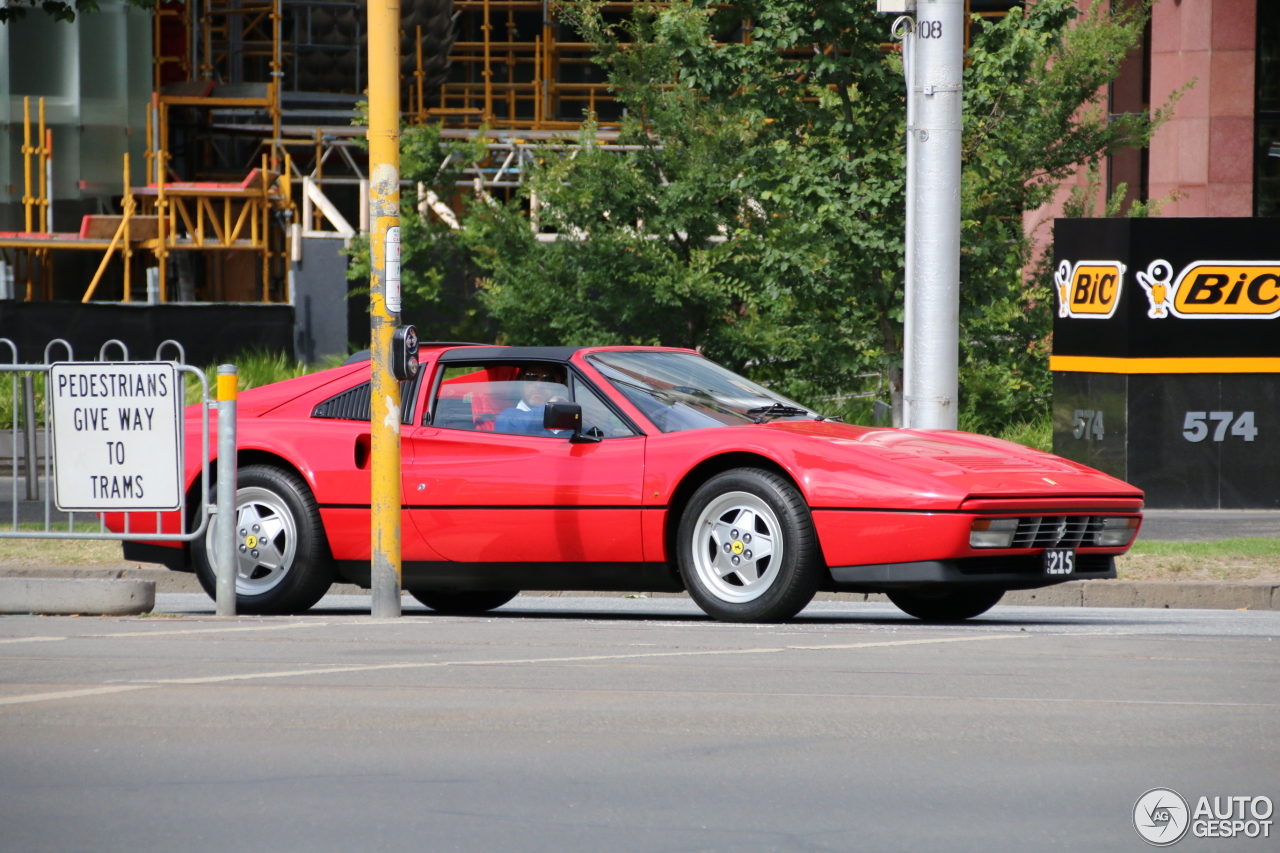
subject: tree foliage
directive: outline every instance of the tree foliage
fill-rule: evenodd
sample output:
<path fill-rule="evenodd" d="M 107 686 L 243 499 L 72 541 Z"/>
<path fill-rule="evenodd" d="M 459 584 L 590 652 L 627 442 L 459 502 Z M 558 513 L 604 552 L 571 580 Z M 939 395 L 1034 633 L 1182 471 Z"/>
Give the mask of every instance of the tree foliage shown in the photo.
<path fill-rule="evenodd" d="M 472 339 L 482 334 L 474 292 L 460 296 L 449 288 L 451 283 L 464 289 L 470 251 L 458 231 L 429 210 L 432 200 L 442 205 L 456 195 L 463 167 L 484 157 L 483 141 L 459 143 L 442 140 L 439 125 L 405 125 L 401 127 L 400 168 L 402 182 L 400 213 L 402 311 L 407 321 L 417 323 L 427 339 Z M 355 237 L 347 253 L 351 258 L 347 272 L 347 279 L 365 284 L 349 291 L 352 298 L 367 297 L 370 277 L 370 259 L 367 234 Z M 367 102 L 359 102 L 353 124 L 367 124 Z M 367 141 L 358 137 L 359 146 L 367 148 Z"/>
<path fill-rule="evenodd" d="M 852 389 L 867 372 L 888 374 L 901 364 L 904 90 L 900 57 L 882 50 L 889 24 L 869 0 L 742 0 L 726 3 L 690 0 L 641 9 L 625 23 L 607 23 L 602 2 L 585 0 L 567 5 L 566 13 L 591 43 L 626 114 L 616 150 L 605 150 L 587 127 L 574 152 L 547 145 L 517 198 L 505 205 L 474 206 L 466 221 L 466 240 L 485 274 L 482 296 L 507 343 L 528 344 L 645 342 L 695 347 L 805 401 Z M 1100 3 L 1081 15 L 1072 0 L 1044 0 L 976 29 L 965 74 L 962 240 L 962 416 L 970 427 L 990 427 L 1031 416 L 1047 400 L 1051 297 L 1042 277 L 1023 274 L 1034 263 L 1022 216 L 1050 199 L 1064 178 L 1118 148 L 1144 145 L 1169 109 L 1109 121 L 1102 97 L 1125 55 L 1139 43 L 1148 8 L 1142 3 L 1112 14 Z M 555 243 L 536 240 L 527 214 L 559 235 Z"/>

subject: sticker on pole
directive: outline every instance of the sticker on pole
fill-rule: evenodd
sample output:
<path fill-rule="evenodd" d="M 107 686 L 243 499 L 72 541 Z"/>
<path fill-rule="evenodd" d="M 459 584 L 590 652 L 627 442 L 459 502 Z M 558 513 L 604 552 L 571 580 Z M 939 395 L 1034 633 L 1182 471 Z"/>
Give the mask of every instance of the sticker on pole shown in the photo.
<path fill-rule="evenodd" d="M 399 226 L 391 226 L 386 230 L 384 261 L 385 303 L 387 312 L 398 314 L 401 310 L 401 253 L 400 230 Z"/>
<path fill-rule="evenodd" d="M 182 506 L 183 443 L 183 387 L 174 365 L 166 362 L 69 362 L 52 364 L 46 386 L 47 409 L 51 422 L 55 495 L 55 504 L 60 511 L 107 511 L 176 510 Z"/>

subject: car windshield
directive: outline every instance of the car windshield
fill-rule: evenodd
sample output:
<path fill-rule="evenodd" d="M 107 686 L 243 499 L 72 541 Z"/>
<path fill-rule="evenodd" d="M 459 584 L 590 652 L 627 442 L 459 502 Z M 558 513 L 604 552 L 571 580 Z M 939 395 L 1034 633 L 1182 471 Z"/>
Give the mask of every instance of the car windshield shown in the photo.
<path fill-rule="evenodd" d="M 758 423 L 777 418 L 798 417 L 816 418 L 818 414 L 704 358 L 690 353 L 662 352 L 607 352 L 590 355 L 587 359 L 656 426 L 664 432 Z"/>

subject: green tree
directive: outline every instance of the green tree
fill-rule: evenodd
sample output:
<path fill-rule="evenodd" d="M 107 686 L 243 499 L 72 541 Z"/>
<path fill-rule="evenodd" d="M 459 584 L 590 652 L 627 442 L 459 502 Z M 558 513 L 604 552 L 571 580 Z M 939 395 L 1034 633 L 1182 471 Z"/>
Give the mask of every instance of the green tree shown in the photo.
<path fill-rule="evenodd" d="M 639 11 L 628 23 L 607 25 L 598 2 L 573 3 L 568 14 L 591 43 L 627 113 L 619 140 L 628 150 L 607 152 L 584 136 L 573 159 L 549 148 L 512 204 L 478 211 L 468 224 L 468 239 L 489 276 L 483 296 L 509 343 L 652 342 L 696 347 L 804 400 L 852 387 L 868 371 L 891 373 L 901 360 L 904 88 L 899 57 L 881 50 L 889 23 L 867 2 L 815 3 L 810 0 L 747 0 L 725 4 L 691 0 Z M 1167 113 L 1109 121 L 1099 96 L 1141 36 L 1147 5 L 1107 14 L 1100 3 L 1082 16 L 1071 0 L 1044 0 L 978 30 L 966 70 L 962 258 L 962 410 L 969 426 L 990 428 L 1033 415 L 1048 397 L 1049 294 L 1041 278 L 1023 278 L 1032 261 L 1021 216 L 1049 199 L 1066 176 L 1119 147 L 1142 146 Z M 536 200 L 540 223 L 560 233 L 555 243 L 536 243 L 522 212 Z M 734 38 L 749 23 L 749 38 Z"/>
<path fill-rule="evenodd" d="M 401 129 L 401 178 L 410 185 L 402 188 L 400 209 L 402 313 L 406 322 L 416 323 L 423 339 L 477 339 L 491 335 L 473 292 L 468 292 L 468 248 L 457 227 L 435 212 L 433 205 L 444 208 L 457 194 L 463 168 L 485 157 L 484 139 L 463 143 L 442 141 L 439 125 L 404 125 Z M 364 284 L 349 291 L 351 298 L 367 298 L 370 275 L 370 260 L 367 234 L 352 240 L 347 278 Z M 353 124 L 366 124 L 367 103 L 360 102 Z M 357 141 L 363 147 L 367 142 L 362 138 Z"/>

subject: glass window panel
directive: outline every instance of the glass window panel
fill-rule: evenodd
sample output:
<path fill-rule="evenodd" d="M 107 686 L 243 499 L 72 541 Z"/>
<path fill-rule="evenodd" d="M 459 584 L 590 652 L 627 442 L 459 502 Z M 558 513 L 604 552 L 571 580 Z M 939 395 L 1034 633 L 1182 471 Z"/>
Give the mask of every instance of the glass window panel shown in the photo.
<path fill-rule="evenodd" d="M 594 390 L 581 381 L 574 381 L 574 401 L 581 405 L 583 416 L 583 433 L 590 433 L 594 428 L 602 438 L 627 437 L 635 434 L 631 428 L 614 412 Z"/>
<path fill-rule="evenodd" d="M 814 418 L 816 413 L 706 359 L 690 353 L 668 352 L 632 352 L 620 351 L 596 354 L 588 357 L 601 373 L 663 432 L 749 424 L 771 419 L 795 417 Z"/>
<path fill-rule="evenodd" d="M 442 428 L 524 435 L 559 437 L 563 431 L 550 431 L 542 427 L 545 404 L 549 402 L 569 402 L 570 394 L 566 380 L 566 370 L 562 365 L 509 363 L 481 365 L 454 365 L 445 368 L 433 410 L 432 425 Z"/>

